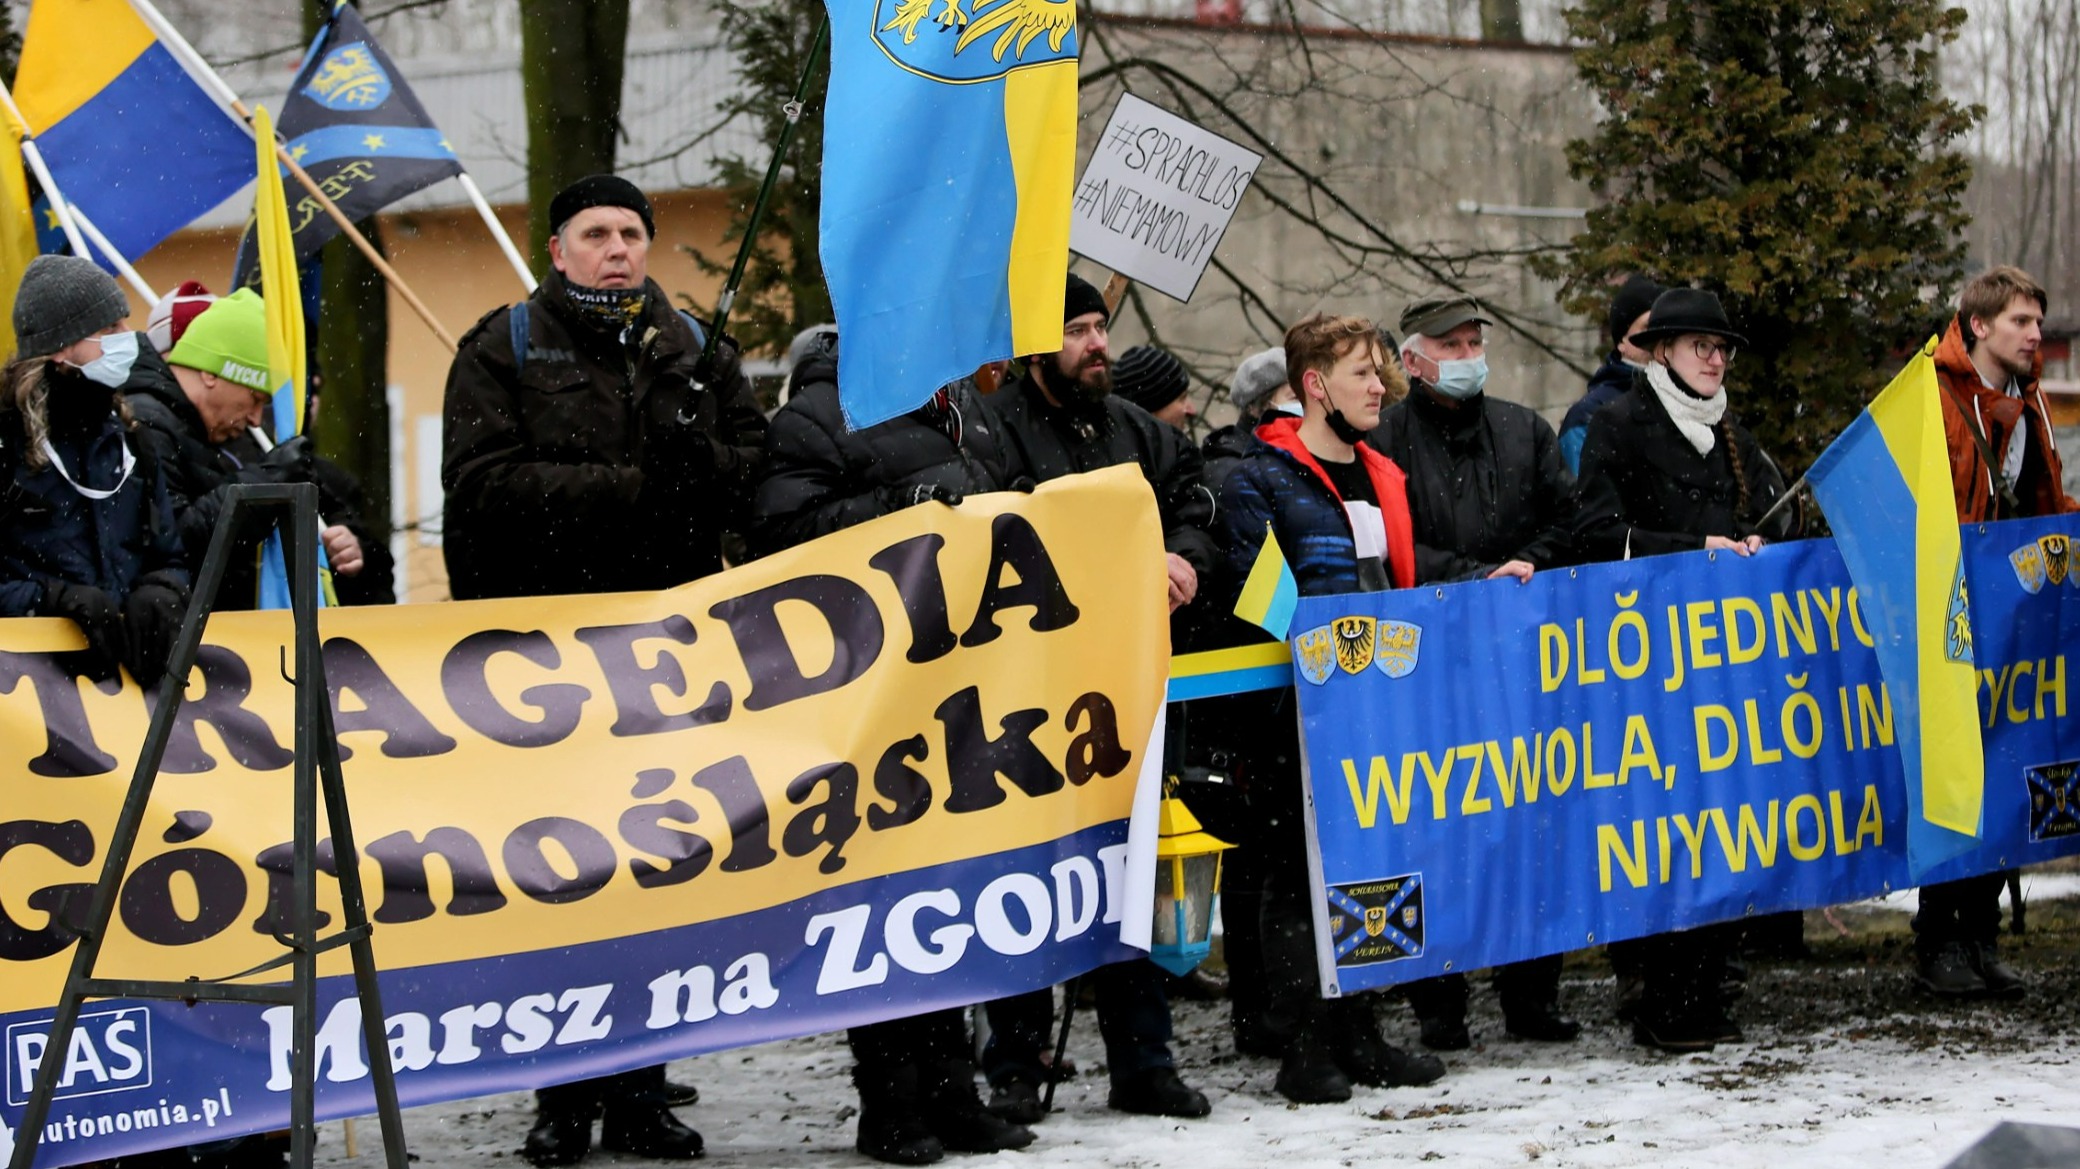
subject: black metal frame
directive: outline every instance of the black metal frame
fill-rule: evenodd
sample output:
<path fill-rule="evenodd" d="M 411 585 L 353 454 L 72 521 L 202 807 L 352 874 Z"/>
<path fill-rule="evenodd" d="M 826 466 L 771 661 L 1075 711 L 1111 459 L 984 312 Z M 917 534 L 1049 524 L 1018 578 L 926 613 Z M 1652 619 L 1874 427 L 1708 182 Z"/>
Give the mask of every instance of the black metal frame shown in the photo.
<path fill-rule="evenodd" d="M 388 1169 L 406 1169 L 407 1155 L 370 937 L 371 931 L 347 809 L 318 628 L 320 543 L 316 486 L 295 484 L 280 486 L 233 486 L 210 543 L 121 812 L 107 849 L 86 920 L 75 923 L 60 906 L 58 924 L 77 935 L 77 945 L 45 1051 L 67 1052 L 85 999 L 118 998 L 289 1005 L 292 1009 L 291 1165 L 307 1169 L 315 1151 L 316 967 L 320 953 L 345 945 L 351 956 Z M 295 652 L 295 757 L 293 771 L 292 934 L 275 936 L 289 952 L 256 967 L 220 978 L 177 981 L 97 978 L 94 971 L 112 914 L 211 611 L 242 528 L 249 532 L 256 517 L 281 533 L 290 576 Z M 321 940 L 316 931 L 317 807 L 321 786 L 343 905 L 343 929 Z M 38 1070 L 9 1167 L 31 1169 L 66 1060 L 46 1059 Z M 292 970 L 288 984 L 242 985 L 235 981 L 285 966 Z"/>

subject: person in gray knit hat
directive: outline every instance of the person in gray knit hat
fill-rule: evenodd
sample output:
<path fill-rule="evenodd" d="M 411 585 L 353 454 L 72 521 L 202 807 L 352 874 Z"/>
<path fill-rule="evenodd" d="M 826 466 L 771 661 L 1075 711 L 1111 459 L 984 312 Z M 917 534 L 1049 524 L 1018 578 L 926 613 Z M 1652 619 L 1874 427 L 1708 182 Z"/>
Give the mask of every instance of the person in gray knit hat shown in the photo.
<path fill-rule="evenodd" d="M 16 353 L 24 357 L 44 357 L 59 353 L 81 341 L 109 331 L 128 317 L 129 303 L 114 279 L 89 260 L 65 255 L 41 255 L 31 262 L 23 275 L 13 308 L 13 324 L 17 339 Z"/>
<path fill-rule="evenodd" d="M 113 280 L 90 262 L 72 257 L 43 256 L 30 263 L 12 308 L 18 353 L 0 377 L 0 617 L 36 615 L 69 618 L 84 634 L 85 648 L 61 656 L 61 667 L 97 681 L 113 679 L 123 665 L 148 688 L 162 675 L 187 604 L 189 585 L 161 471 L 155 458 L 142 457 L 117 387 L 126 382 L 137 355 L 138 335 L 123 328 L 129 304 Z"/>

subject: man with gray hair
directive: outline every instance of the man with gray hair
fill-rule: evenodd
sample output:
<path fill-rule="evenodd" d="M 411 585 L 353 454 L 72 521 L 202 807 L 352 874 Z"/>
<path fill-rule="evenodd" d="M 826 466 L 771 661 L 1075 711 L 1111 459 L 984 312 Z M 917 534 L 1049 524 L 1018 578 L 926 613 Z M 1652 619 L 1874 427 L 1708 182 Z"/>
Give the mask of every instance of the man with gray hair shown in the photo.
<path fill-rule="evenodd" d="M 1574 482 L 1562 463 L 1557 439 L 1550 425 L 1527 408 L 1486 395 L 1485 317 L 1474 299 L 1449 293 L 1416 301 L 1400 315 L 1401 356 L 1411 384 L 1408 398 L 1386 410 L 1368 441 L 1407 473 L 1418 584 L 1512 577 L 1528 581 L 1536 570 L 1572 563 L 1570 528 Z M 1557 1012 L 1558 955 L 1504 966 L 1496 978 L 1508 1032 L 1517 1038 L 1565 1042 L 1578 1036 L 1580 1025 Z M 1425 1046 L 1441 1050 L 1465 1049 L 1471 1042 L 1466 1023 L 1468 985 L 1463 974 L 1449 974 L 1408 985 L 1408 998 L 1418 1017 Z"/>

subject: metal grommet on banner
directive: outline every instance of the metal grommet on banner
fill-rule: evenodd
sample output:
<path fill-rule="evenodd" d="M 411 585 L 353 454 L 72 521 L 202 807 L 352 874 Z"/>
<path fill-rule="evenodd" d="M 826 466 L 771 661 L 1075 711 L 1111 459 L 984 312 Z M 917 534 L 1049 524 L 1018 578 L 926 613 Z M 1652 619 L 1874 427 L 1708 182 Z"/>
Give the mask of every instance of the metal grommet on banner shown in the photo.
<path fill-rule="evenodd" d="M 1592 945 L 1596 943 L 1596 934 L 1592 931 L 1585 934 L 1586 943 Z"/>
<path fill-rule="evenodd" d="M 1749 903 L 1744 910 L 1744 916 L 1753 916 L 1756 911 L 1753 903 Z"/>
<path fill-rule="evenodd" d="M 2004 869 L 2008 867 L 2008 863 L 2005 857 L 2001 857 L 1997 859 L 1997 867 Z"/>
<path fill-rule="evenodd" d="M 1445 594 L 1443 590 L 1440 588 L 1435 591 L 1435 597 L 1438 599 L 1443 599 Z"/>
<path fill-rule="evenodd" d="M 1708 557 L 1708 561 L 1715 562 L 1717 557 L 1717 550 L 1711 550 L 1707 552 Z"/>
<path fill-rule="evenodd" d="M 1446 971 L 1450 971 L 1453 969 L 1454 963 L 1448 960 L 1444 963 L 1443 968 Z"/>
<path fill-rule="evenodd" d="M 1570 579 L 1576 579 L 1578 575 L 1578 571 L 1570 567 L 1569 574 Z"/>
<path fill-rule="evenodd" d="M 1881 883 L 1881 892 L 1888 894 L 1892 891 L 1892 887 L 1888 881 Z"/>

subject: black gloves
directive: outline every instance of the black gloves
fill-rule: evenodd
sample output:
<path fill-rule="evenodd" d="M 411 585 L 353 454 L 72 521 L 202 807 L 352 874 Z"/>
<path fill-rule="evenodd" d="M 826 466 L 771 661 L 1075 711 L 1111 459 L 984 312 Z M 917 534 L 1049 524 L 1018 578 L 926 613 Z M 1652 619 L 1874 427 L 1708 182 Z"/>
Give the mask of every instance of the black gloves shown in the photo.
<path fill-rule="evenodd" d="M 697 359 L 694 369 L 694 378 L 701 387 L 712 391 L 733 386 L 742 375 L 741 350 L 735 339 L 725 333 L 718 339 L 714 354 Z"/>
<path fill-rule="evenodd" d="M 1037 489 L 1038 484 L 1036 480 L 1029 476 L 1021 475 L 1016 477 L 1007 485 L 1007 489 L 1030 495 Z"/>
<path fill-rule="evenodd" d="M 87 648 L 59 656 L 60 663 L 71 672 L 99 682 L 117 677 L 125 652 L 125 631 L 121 614 L 115 601 L 105 592 L 94 587 L 53 580 L 46 584 L 39 614 L 72 620 L 86 637 Z"/>
<path fill-rule="evenodd" d="M 281 485 L 308 482 L 312 480 L 315 452 L 310 437 L 299 435 L 281 443 L 270 450 L 257 462 L 241 469 L 235 480 L 240 483 Z"/>
<path fill-rule="evenodd" d="M 876 493 L 886 512 L 891 513 L 928 502 L 935 501 L 951 506 L 958 506 L 964 499 L 963 493 L 941 484 L 916 484 L 907 486 L 885 486 L 877 489 Z"/>
<path fill-rule="evenodd" d="M 672 493 L 707 484 L 715 477 L 717 464 L 716 446 L 713 440 L 704 430 L 689 422 L 680 422 L 675 418 L 651 429 L 645 439 L 641 465 L 646 491 Z"/>
<path fill-rule="evenodd" d="M 144 575 L 122 603 L 122 622 L 127 635 L 128 654 L 123 661 L 141 686 L 148 688 L 156 684 L 165 672 L 179 635 L 190 599 L 190 590 L 182 573 L 163 571 Z"/>

